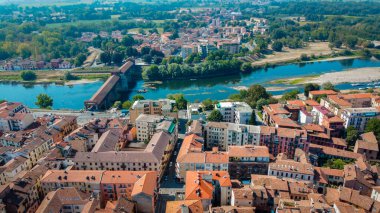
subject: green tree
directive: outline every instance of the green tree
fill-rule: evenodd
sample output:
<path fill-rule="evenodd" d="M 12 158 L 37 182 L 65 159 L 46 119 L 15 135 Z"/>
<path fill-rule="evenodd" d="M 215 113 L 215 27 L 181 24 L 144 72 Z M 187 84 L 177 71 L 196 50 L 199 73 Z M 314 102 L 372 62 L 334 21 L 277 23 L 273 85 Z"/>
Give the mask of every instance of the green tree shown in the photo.
<path fill-rule="evenodd" d="M 127 36 L 124 36 L 121 43 L 123 43 L 121 44 L 127 47 L 133 46 L 135 43 L 135 41 L 133 37 L 129 35 L 125 35 Z"/>
<path fill-rule="evenodd" d="M 75 59 L 74 64 L 77 68 L 78 67 L 82 66 L 84 62 L 86 59 L 86 55 L 84 54 L 79 54 Z"/>
<path fill-rule="evenodd" d="M 175 105 L 178 110 L 182 110 L 187 108 L 187 103 L 189 102 L 185 99 L 183 94 L 170 94 L 166 97 L 168 97 L 168 99 L 175 100 L 176 104 L 177 105 Z"/>
<path fill-rule="evenodd" d="M 288 92 L 287 92 L 282 95 L 281 100 L 292 100 L 297 99 L 297 96 L 299 92 L 299 90 L 293 90 Z"/>
<path fill-rule="evenodd" d="M 223 116 L 220 112 L 220 111 L 217 110 L 213 110 L 207 118 L 208 121 L 216 122 L 220 122 L 223 121 Z"/>
<path fill-rule="evenodd" d="M 100 61 L 103 63 L 108 65 L 111 64 L 112 58 L 112 54 L 109 52 L 104 52 L 100 54 Z"/>
<path fill-rule="evenodd" d="M 33 81 L 37 79 L 37 76 L 35 72 L 31 71 L 22 71 L 20 75 L 23 80 L 26 81 Z"/>
<path fill-rule="evenodd" d="M 256 119 L 255 110 L 253 110 L 250 118 L 249 123 L 251 125 L 255 125 L 256 123 Z"/>
<path fill-rule="evenodd" d="M 124 58 L 124 53 L 120 52 L 116 52 L 116 50 L 112 55 L 112 60 L 114 64 L 119 65 L 123 62 Z"/>
<path fill-rule="evenodd" d="M 210 99 L 206 99 L 202 101 L 202 104 L 205 111 L 209 110 L 213 110 L 214 109 L 214 105 L 212 100 Z"/>
<path fill-rule="evenodd" d="M 350 36 L 352 35 L 345 37 L 345 41 L 344 42 L 346 46 L 352 49 L 356 47 L 354 46 L 356 46 L 358 42 L 358 38 L 355 36 Z"/>
<path fill-rule="evenodd" d="M 122 101 L 115 101 L 112 107 L 115 108 L 119 109 L 120 108 L 122 103 L 120 102 Z"/>
<path fill-rule="evenodd" d="M 247 73 L 252 72 L 253 71 L 253 67 L 252 67 L 251 63 L 243 63 L 241 67 L 241 71 Z"/>
<path fill-rule="evenodd" d="M 325 167 L 327 167 L 333 169 L 338 169 L 343 170 L 345 165 L 348 163 L 346 162 L 341 159 L 329 159 L 324 166 Z"/>
<path fill-rule="evenodd" d="M 258 100 L 256 104 L 256 109 L 258 110 L 262 110 L 263 108 L 263 106 L 265 106 L 269 104 L 269 100 L 267 99 L 262 98 Z"/>
<path fill-rule="evenodd" d="M 322 88 L 325 90 L 335 90 L 335 89 L 334 85 L 330 82 L 327 82 L 322 84 Z"/>
<path fill-rule="evenodd" d="M 144 96 L 138 94 L 138 95 L 133 96 L 132 101 L 134 102 L 138 100 L 145 100 Z"/>
<path fill-rule="evenodd" d="M 35 104 L 40 108 L 44 109 L 48 109 L 52 107 L 53 105 L 53 99 L 49 96 L 46 94 L 39 94 L 37 97 L 37 102 Z"/>
<path fill-rule="evenodd" d="M 354 146 L 357 139 L 358 139 L 359 131 L 355 128 L 352 126 L 348 126 L 348 128 L 346 130 L 346 139 L 347 143 L 351 146 Z"/>
<path fill-rule="evenodd" d="M 365 128 L 365 132 L 373 132 L 375 135 L 379 143 L 380 143 L 380 119 L 377 118 L 374 118 L 370 119 L 367 123 Z"/>
<path fill-rule="evenodd" d="M 309 92 L 312 91 L 319 90 L 320 88 L 321 87 L 317 84 L 313 83 L 308 83 L 304 85 L 304 94 L 307 98 L 309 96 Z"/>
<path fill-rule="evenodd" d="M 78 80 L 79 78 L 80 77 L 71 74 L 71 72 L 65 72 L 64 76 L 64 80 L 67 81 L 74 80 Z"/>
<path fill-rule="evenodd" d="M 300 60 L 303 61 L 307 61 L 311 59 L 306 55 L 308 54 L 303 53 L 302 55 L 301 53 Z"/>
<path fill-rule="evenodd" d="M 121 107 L 123 108 L 121 109 L 130 109 L 133 103 L 130 101 L 128 100 L 123 102 Z"/>
<path fill-rule="evenodd" d="M 272 49 L 275 51 L 279 52 L 282 51 L 283 46 L 282 42 L 278 41 L 274 41 L 272 45 Z"/>

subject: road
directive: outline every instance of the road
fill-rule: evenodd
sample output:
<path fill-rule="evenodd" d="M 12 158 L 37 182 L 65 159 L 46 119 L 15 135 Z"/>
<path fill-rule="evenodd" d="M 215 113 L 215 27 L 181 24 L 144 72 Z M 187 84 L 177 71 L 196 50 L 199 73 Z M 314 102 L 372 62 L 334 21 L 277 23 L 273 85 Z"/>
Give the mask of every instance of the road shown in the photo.
<path fill-rule="evenodd" d="M 166 201 L 174 201 L 179 196 L 184 193 L 184 184 L 177 181 L 175 169 L 175 165 L 177 156 L 181 147 L 186 130 L 186 125 L 187 119 L 185 119 L 181 116 L 179 116 L 178 123 L 179 134 L 178 135 L 179 139 L 178 139 L 172 155 L 170 161 L 169 165 L 166 170 L 160 184 L 160 188 L 158 198 L 156 205 L 156 212 L 165 212 L 166 208 Z"/>

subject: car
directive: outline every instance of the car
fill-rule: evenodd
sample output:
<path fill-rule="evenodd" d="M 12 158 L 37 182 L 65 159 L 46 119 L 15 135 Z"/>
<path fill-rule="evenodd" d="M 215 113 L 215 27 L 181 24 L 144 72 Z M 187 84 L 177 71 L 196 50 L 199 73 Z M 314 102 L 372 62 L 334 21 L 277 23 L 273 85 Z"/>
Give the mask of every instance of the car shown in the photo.
<path fill-rule="evenodd" d="M 175 150 L 174 155 L 177 155 L 177 151 L 176 152 Z"/>
<path fill-rule="evenodd" d="M 164 179 L 166 182 L 168 180 L 168 176 L 165 176 Z"/>
<path fill-rule="evenodd" d="M 169 166 L 171 167 L 173 164 L 173 162 L 170 162 Z"/>

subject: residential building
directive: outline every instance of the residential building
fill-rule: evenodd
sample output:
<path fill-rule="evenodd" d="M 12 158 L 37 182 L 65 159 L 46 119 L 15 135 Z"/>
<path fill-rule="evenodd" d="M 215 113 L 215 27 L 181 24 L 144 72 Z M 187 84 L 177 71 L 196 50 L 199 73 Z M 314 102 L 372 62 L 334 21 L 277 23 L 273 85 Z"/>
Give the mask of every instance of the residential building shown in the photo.
<path fill-rule="evenodd" d="M 362 157 L 362 154 L 357 153 L 345 150 L 335 148 L 327 146 L 325 146 L 314 144 L 310 144 L 309 151 L 310 155 L 310 159 L 312 163 L 312 164 L 317 165 L 318 159 L 322 159 L 326 160 L 331 159 L 354 160 L 359 158 Z"/>
<path fill-rule="evenodd" d="M 219 102 L 219 103 L 215 105 L 215 109 L 219 111 L 223 116 L 223 121 L 226 122 L 240 124 L 249 124 L 249 123 L 253 109 L 246 103 L 244 102 Z"/>
<path fill-rule="evenodd" d="M 230 175 L 232 179 L 249 179 L 251 174 L 267 174 L 270 157 L 269 152 L 267 147 L 261 146 L 246 145 L 244 146 L 228 146 L 228 153 L 229 161 L 228 170 Z"/>
<path fill-rule="evenodd" d="M 239 53 L 240 45 L 240 43 L 236 41 L 226 40 L 218 42 L 217 46 L 219 49 L 226 50 L 228 52 L 232 54 L 235 54 Z"/>
<path fill-rule="evenodd" d="M 314 178 L 314 171 L 313 167 L 310 163 L 305 160 L 300 161 L 300 162 L 289 159 L 284 155 L 280 153 L 277 157 L 275 162 L 269 164 L 268 173 L 269 176 L 275 176 L 281 178 L 289 178 L 297 180 L 312 182 L 313 182 Z"/>
<path fill-rule="evenodd" d="M 95 152 L 77 152 L 75 156 L 70 160 L 73 162 L 76 169 L 85 170 L 117 170 L 140 171 L 157 171 L 160 178 L 168 163 L 177 139 L 177 135 L 168 133 L 163 131 L 161 131 L 154 134 L 144 150 L 138 151 L 117 151 Z"/>
<path fill-rule="evenodd" d="M 315 100 L 316 100 L 320 97 L 326 96 L 329 95 L 337 95 L 338 93 L 336 91 L 332 90 L 316 90 L 314 91 L 310 91 L 309 94 L 309 98 Z"/>
<path fill-rule="evenodd" d="M 376 108 L 346 108 L 348 109 L 344 109 L 341 115 L 341 117 L 344 121 L 344 127 L 348 129 L 348 126 L 352 126 L 356 129 L 360 131 L 364 131 L 366 125 L 369 120 L 373 118 L 380 118 L 380 113 L 378 109 Z"/>
<path fill-rule="evenodd" d="M 216 206 L 225 205 L 229 205 L 231 200 L 231 196 L 232 184 L 229 175 L 227 171 L 188 171 L 186 174 L 186 178 L 185 193 L 184 200 L 200 200 L 202 203 L 203 209 L 207 211 L 211 205 Z"/>
<path fill-rule="evenodd" d="M 343 170 L 327 168 L 328 167 L 314 167 L 315 174 L 314 183 L 316 188 L 319 194 L 320 193 L 325 194 L 327 186 L 342 186 L 344 183 L 344 172 Z"/>
<path fill-rule="evenodd" d="M 182 182 L 186 182 L 186 171 L 228 171 L 228 156 L 227 152 L 219 152 L 217 148 L 212 151 L 203 151 L 203 138 L 194 134 L 186 136 L 182 143 L 181 149 L 178 154 L 175 166 L 176 172 L 176 177 Z"/>
<path fill-rule="evenodd" d="M 369 132 L 361 135 L 360 134 L 360 139 L 357 140 L 355 144 L 354 151 L 355 153 L 359 153 L 363 155 L 369 160 L 376 160 L 378 155 L 379 149 L 378 141 L 377 141 L 376 137 L 373 132 Z"/>
<path fill-rule="evenodd" d="M 50 213 L 71 212 L 94 212 L 97 208 L 99 200 L 90 196 L 92 195 L 83 193 L 77 189 L 73 187 L 69 187 L 67 188 L 58 188 L 57 190 L 49 192 L 46 196 L 37 210 L 36 213 Z"/>
<path fill-rule="evenodd" d="M 21 175 L 9 185 L 11 186 L 4 197 L 0 196 L 3 202 L 6 206 L 7 212 L 36 212 L 37 209 L 43 197 L 43 192 L 41 187 L 40 180 L 48 169 L 45 165 L 38 165 L 31 170 L 27 171 L 23 171 L 24 175 Z"/>
<path fill-rule="evenodd" d="M 33 115 L 32 114 L 28 108 L 21 103 L 17 103 L 9 102 L 6 101 L 0 104 L 0 132 L 4 132 L 13 131 L 23 130 L 30 126 L 34 121 Z"/>
<path fill-rule="evenodd" d="M 175 102 L 174 100 L 166 99 L 161 99 L 157 100 L 136 100 L 130 109 L 130 121 L 131 123 L 135 123 L 136 119 L 142 114 L 154 115 L 158 115 L 176 118 L 178 118 L 178 113 L 174 111 L 174 106 Z"/>
<path fill-rule="evenodd" d="M 49 170 L 41 179 L 41 184 L 44 194 L 48 194 L 48 193 L 56 190 L 63 187 L 73 187 L 80 191 L 87 193 L 93 193 L 97 195 L 99 194 L 101 190 L 100 185 L 101 179 L 103 175 L 104 171 L 102 170 Z"/>
<path fill-rule="evenodd" d="M 235 146 L 252 145 L 259 145 L 260 141 L 260 127 L 258 126 L 231 123 L 217 122 L 208 122 L 205 129 L 207 142 L 206 145 L 207 149 L 211 149 L 213 147 L 218 147 L 222 150 L 227 150 L 228 146 L 235 145 Z"/>
<path fill-rule="evenodd" d="M 228 137 L 227 134 L 228 123 L 222 122 L 208 122 L 206 125 L 205 129 L 206 143 L 205 147 L 208 149 L 210 149 L 213 147 L 219 147 L 223 150 L 222 146 L 223 148 L 224 141 L 226 141 Z M 225 145 L 224 148 L 226 148 Z"/>
<path fill-rule="evenodd" d="M 157 193 L 157 172 L 153 171 L 104 171 L 101 180 L 100 184 L 101 192 L 101 199 L 102 203 L 110 201 L 115 201 L 119 199 L 124 197 L 137 203 L 137 212 L 152 213 L 154 212 Z"/>
<path fill-rule="evenodd" d="M 204 212 L 203 209 L 202 202 L 199 200 L 181 200 L 177 201 L 167 201 L 166 206 L 166 213 L 179 213 L 188 212 L 190 213 L 201 212 L 199 213 Z"/>
<path fill-rule="evenodd" d="M 141 114 L 135 121 L 137 133 L 137 140 L 141 142 L 149 141 L 153 135 L 153 134 L 157 132 L 158 128 L 164 128 L 167 124 L 170 129 L 171 132 L 176 132 L 176 124 L 175 124 L 173 119 L 171 118 L 165 118 L 164 116 L 156 115 L 145 114 Z"/>
<path fill-rule="evenodd" d="M 275 156 L 280 153 L 284 153 L 290 158 L 294 158 L 295 151 L 298 147 L 306 152 L 308 152 L 310 142 L 307 139 L 307 132 L 304 130 L 293 129 L 283 128 L 279 128 L 264 126 L 260 126 L 260 146 L 267 146 L 271 154 Z"/>

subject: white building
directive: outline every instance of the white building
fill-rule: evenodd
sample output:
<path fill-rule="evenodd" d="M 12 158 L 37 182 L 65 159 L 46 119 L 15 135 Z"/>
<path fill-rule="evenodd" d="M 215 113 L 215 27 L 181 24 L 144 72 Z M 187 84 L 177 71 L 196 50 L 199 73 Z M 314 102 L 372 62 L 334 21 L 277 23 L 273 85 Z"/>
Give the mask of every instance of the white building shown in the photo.
<path fill-rule="evenodd" d="M 348 126 L 352 126 L 360 131 L 364 131 L 366 125 L 369 120 L 373 118 L 380 118 L 380 113 L 378 109 L 374 108 L 346 108 L 348 109 L 344 109 L 341 115 L 341 117 L 344 121 L 344 127 L 347 128 Z"/>
<path fill-rule="evenodd" d="M 243 102 L 221 102 L 217 104 L 216 103 L 215 108 L 216 110 L 220 111 L 223 116 L 223 121 L 232 123 L 243 124 L 249 124 L 252 112 L 252 109 L 247 103 Z"/>
<path fill-rule="evenodd" d="M 26 107 L 21 103 L 4 102 L 0 104 L 0 131 L 17 131 L 22 130 L 26 128 L 34 122 L 34 119 L 32 114 L 28 108 Z"/>

